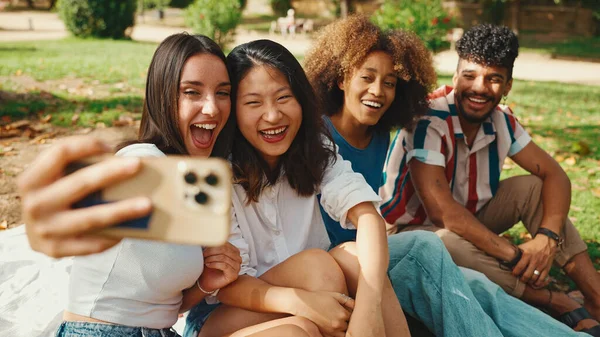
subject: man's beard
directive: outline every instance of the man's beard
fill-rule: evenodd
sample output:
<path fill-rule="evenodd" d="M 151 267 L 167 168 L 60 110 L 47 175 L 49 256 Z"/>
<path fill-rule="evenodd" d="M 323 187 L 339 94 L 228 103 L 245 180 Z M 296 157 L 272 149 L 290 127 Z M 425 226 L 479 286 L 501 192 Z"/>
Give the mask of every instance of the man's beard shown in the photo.
<path fill-rule="evenodd" d="M 456 104 L 459 116 L 469 123 L 474 124 L 480 124 L 487 120 L 494 110 L 497 105 L 498 105 L 499 101 L 494 103 L 491 108 L 488 112 L 481 116 L 473 116 L 465 113 L 462 105 L 463 99 L 467 99 L 471 96 L 476 96 L 474 95 L 460 95 L 456 94 L 455 97 Z M 493 99 L 493 97 L 485 96 L 485 98 L 489 100 Z"/>

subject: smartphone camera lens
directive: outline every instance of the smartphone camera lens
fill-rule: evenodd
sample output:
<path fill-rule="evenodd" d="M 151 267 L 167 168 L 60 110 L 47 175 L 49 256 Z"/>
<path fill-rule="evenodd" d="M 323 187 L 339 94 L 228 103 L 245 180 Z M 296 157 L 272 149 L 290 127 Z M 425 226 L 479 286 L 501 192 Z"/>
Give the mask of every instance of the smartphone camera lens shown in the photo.
<path fill-rule="evenodd" d="M 207 194 L 204 192 L 200 192 L 196 194 L 194 198 L 197 203 L 203 205 L 207 203 L 209 198 Z"/>
<path fill-rule="evenodd" d="M 186 183 L 190 184 L 194 184 L 197 182 L 197 178 L 196 174 L 192 172 L 189 172 L 185 174 L 184 179 Z"/>
<path fill-rule="evenodd" d="M 212 173 L 205 177 L 205 181 L 208 185 L 215 186 L 218 184 L 219 180 L 218 176 L 216 176 L 216 175 Z"/>

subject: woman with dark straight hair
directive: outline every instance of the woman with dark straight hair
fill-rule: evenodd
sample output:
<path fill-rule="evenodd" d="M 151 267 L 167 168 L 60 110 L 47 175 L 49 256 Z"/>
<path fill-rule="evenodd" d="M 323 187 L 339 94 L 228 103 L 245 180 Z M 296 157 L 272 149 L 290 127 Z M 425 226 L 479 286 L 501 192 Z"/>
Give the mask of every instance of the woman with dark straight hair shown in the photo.
<path fill-rule="evenodd" d="M 56 336 L 179 336 L 171 327 L 178 319 L 178 315 L 237 278 L 241 262 L 239 250 L 229 243 L 219 247 L 208 248 L 134 239 L 115 240 L 94 234 L 94 230 L 148 215 L 152 207 L 149 200 L 143 197 L 80 209 L 72 209 L 71 205 L 86 195 L 134 175 L 141 168 L 139 158 L 111 159 L 82 169 L 68 176 L 63 176 L 64 169 L 70 162 L 109 151 L 105 145 L 92 137 L 77 137 L 56 145 L 40 156 L 20 178 L 19 187 L 23 200 L 23 212 L 28 238 L 33 249 L 55 257 L 75 255 L 69 281 L 69 300 Z M 217 45 L 207 37 L 184 34 L 176 34 L 166 38 L 158 47 L 149 66 L 141 128 L 138 139 L 118 151 L 116 156 L 135 157 L 148 156 L 161 157 L 167 154 L 188 155 L 198 157 L 227 157 L 231 143 L 230 100 L 231 86 L 223 53 Z M 275 327 L 268 326 L 261 328 L 262 336 L 307 335 L 299 326 L 290 324 L 282 324 Z"/>
<path fill-rule="evenodd" d="M 226 58 L 231 76 L 236 126 L 231 158 L 235 181 L 233 198 L 235 230 L 242 235 L 231 241 L 239 249 L 243 260 L 238 279 L 220 290 L 216 297 L 222 304 L 216 307 L 199 306 L 190 313 L 185 336 L 222 336 L 257 322 L 275 323 L 280 319 L 301 319 L 304 329 L 312 336 L 410 336 L 400 308 L 386 275 L 388 257 L 384 222 L 374 206 L 380 199 L 359 174 L 355 174 L 348 163 L 339 156 L 321 118 L 321 111 L 315 94 L 300 64 L 288 50 L 273 41 L 259 40 L 237 46 Z M 330 247 L 316 197 L 320 192 L 323 208 L 344 227 L 357 229 L 357 279 L 347 283 L 344 270 L 326 250 Z M 248 333 L 254 332 L 253 328 L 246 328 Z"/>

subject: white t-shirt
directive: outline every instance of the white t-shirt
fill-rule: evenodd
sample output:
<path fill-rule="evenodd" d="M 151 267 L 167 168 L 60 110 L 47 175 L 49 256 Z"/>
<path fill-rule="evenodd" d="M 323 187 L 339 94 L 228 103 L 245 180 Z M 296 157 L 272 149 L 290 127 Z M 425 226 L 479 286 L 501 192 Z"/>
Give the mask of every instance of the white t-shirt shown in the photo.
<path fill-rule="evenodd" d="M 203 260 L 202 247 L 198 246 L 172 244 L 146 240 L 124 239 L 114 247 L 104 252 L 87 256 L 74 258 L 70 279 L 67 310 L 73 313 L 121 325 L 154 328 L 168 328 L 175 324 L 182 301 L 182 291 L 193 286 L 203 271 Z M 149 156 L 160 157 L 165 156 L 154 144 L 133 144 L 118 151 L 117 156 Z"/>
<path fill-rule="evenodd" d="M 321 204 L 330 217 L 346 228 L 355 229 L 346 218 L 349 209 L 362 202 L 373 202 L 377 210 L 381 199 L 366 182 L 361 174 L 353 173 L 350 161 L 346 161 L 336 152 L 338 159 L 327 168 L 319 191 L 308 197 L 300 197 L 283 176 L 274 186 L 265 189 L 256 203 L 246 204 L 246 194 L 242 186 L 234 185 L 233 201 L 232 234 L 229 241 L 240 250 L 243 262 L 240 274 L 259 276 L 291 256 L 309 248 L 318 248 L 327 249 L 330 243 L 320 211 L 316 195 L 321 193 Z"/>

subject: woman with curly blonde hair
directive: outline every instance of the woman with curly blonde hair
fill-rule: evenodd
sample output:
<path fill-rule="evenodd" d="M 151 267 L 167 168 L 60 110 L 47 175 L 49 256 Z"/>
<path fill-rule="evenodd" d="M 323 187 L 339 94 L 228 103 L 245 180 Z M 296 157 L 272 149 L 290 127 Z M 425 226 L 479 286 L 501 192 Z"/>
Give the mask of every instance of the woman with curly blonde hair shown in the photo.
<path fill-rule="evenodd" d="M 362 174 L 374 191 L 378 191 L 383 179 L 383 168 L 390 139 L 389 131 L 398 128 L 411 128 L 416 120 L 428 112 L 427 96 L 437 83 L 431 55 L 419 38 L 412 33 L 398 30 L 384 32 L 363 16 L 352 16 L 332 23 L 324 28 L 305 60 L 306 72 L 324 108 L 324 119 L 343 158 L 351 162 L 354 171 Z M 437 336 L 545 336 L 548 331 L 531 322 L 541 323 L 566 335 L 574 335 L 571 331 L 563 329 L 544 314 L 510 296 L 480 273 L 467 269 L 460 269 L 455 265 L 440 239 L 432 232 L 414 231 L 390 236 L 388 240 L 390 258 L 388 273 L 396 295 L 404 311 L 420 320 Z M 342 228 L 322 210 L 322 214 L 332 243 L 331 253 L 342 267 L 348 284 L 354 283 L 358 277 L 351 270 L 357 270 L 354 246 L 345 242 L 356 240 L 356 231 Z M 413 335 L 423 336 L 421 331 Z"/>

